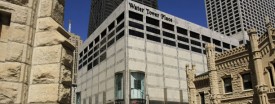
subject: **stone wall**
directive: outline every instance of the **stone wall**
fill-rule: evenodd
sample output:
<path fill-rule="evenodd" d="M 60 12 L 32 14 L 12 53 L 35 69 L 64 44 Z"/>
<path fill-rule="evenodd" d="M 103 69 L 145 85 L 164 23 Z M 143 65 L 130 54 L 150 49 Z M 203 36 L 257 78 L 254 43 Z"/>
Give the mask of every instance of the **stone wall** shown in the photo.
<path fill-rule="evenodd" d="M 0 103 L 3 104 L 26 104 L 37 103 L 41 104 L 46 103 L 57 103 L 68 104 L 70 103 L 71 75 L 74 46 L 69 41 L 70 35 L 62 28 L 63 20 L 64 0 L 0 0 L 0 13 L 6 13 L 10 14 L 10 24 L 2 24 L 2 29 L 0 37 Z"/>

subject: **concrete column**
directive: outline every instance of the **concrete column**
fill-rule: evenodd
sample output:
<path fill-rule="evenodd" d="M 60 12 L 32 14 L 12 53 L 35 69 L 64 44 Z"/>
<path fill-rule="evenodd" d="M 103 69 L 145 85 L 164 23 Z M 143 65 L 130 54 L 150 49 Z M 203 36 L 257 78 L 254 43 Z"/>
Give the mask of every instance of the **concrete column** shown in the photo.
<path fill-rule="evenodd" d="M 262 58 L 261 53 L 258 47 L 258 37 L 256 29 L 252 29 L 248 31 L 248 33 L 249 35 L 252 54 L 251 54 L 253 59 L 252 60 L 254 65 L 252 69 L 256 78 L 256 85 L 254 89 L 256 94 L 258 95 L 258 99 L 255 101 L 258 101 L 258 104 L 269 104 L 267 93 L 268 89 L 268 87 L 265 83 L 264 76 L 264 71 L 262 63 Z"/>
<path fill-rule="evenodd" d="M 189 69 L 189 65 L 186 65 L 186 73 L 187 79 L 188 93 L 188 100 L 189 104 L 197 104 L 196 99 L 196 94 L 197 94 L 194 82 L 195 78 L 195 74 L 196 70 L 195 69 L 195 65 L 193 65 L 191 69 Z"/>
<path fill-rule="evenodd" d="M 220 95 L 218 84 L 218 76 L 217 71 L 215 65 L 216 67 L 215 60 L 215 46 L 216 45 L 208 43 L 210 44 L 206 44 L 206 52 L 207 62 L 208 62 L 207 64 L 209 73 L 210 87 L 211 92 L 210 97 L 211 104 L 218 104 L 222 103 L 220 101 L 221 96 Z"/>

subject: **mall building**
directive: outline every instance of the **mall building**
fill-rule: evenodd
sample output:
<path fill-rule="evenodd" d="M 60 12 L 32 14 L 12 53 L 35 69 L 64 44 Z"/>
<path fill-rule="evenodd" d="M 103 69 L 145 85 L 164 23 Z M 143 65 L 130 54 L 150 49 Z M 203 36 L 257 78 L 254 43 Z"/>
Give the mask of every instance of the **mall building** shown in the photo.
<path fill-rule="evenodd" d="M 77 102 L 80 104 L 151 104 L 188 104 L 188 99 L 185 66 L 193 64 L 196 65 L 197 73 L 198 75 L 207 71 L 207 62 L 205 54 L 205 43 L 211 43 L 215 44 L 215 51 L 219 53 L 236 47 L 240 43 L 236 39 L 227 37 L 223 35 L 206 28 L 157 10 L 132 1 L 125 0 L 93 33 L 83 44 L 79 49 L 79 57 L 77 81 Z"/>

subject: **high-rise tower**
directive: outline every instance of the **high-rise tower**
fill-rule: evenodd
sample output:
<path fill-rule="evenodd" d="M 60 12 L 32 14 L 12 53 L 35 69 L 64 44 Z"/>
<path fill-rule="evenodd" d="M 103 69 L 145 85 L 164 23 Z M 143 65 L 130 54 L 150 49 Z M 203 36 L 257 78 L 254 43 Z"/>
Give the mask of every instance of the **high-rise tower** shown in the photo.
<path fill-rule="evenodd" d="M 272 23 L 274 24 L 275 22 L 275 1 L 273 0 L 205 0 L 206 11 L 208 23 L 208 27 L 213 30 L 219 32 L 228 36 L 232 36 L 236 38 L 241 41 L 239 42 L 242 43 L 244 42 L 240 40 L 248 40 L 247 31 L 247 29 L 254 28 L 258 30 L 259 34 L 263 34 L 266 30 L 265 29 L 265 17 L 269 17 Z"/>
<path fill-rule="evenodd" d="M 92 0 L 90 15 L 90 21 L 88 27 L 88 36 L 90 36 L 99 25 L 114 11 L 123 0 Z M 153 8 L 158 8 L 158 0 L 131 0 L 140 3 Z"/>

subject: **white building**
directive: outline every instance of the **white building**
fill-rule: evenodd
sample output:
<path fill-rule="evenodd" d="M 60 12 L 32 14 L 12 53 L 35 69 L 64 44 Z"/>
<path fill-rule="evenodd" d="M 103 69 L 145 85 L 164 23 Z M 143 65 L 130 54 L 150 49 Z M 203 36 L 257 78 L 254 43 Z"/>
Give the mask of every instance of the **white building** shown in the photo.
<path fill-rule="evenodd" d="M 104 21 L 84 43 L 79 49 L 79 66 L 77 82 L 78 102 L 82 104 L 115 104 L 139 104 L 161 104 L 165 102 L 169 104 L 179 103 L 183 104 L 188 102 L 185 69 L 185 64 L 196 64 L 197 74 L 207 71 L 204 47 L 205 43 L 211 42 L 217 45 L 216 52 L 222 52 L 238 45 L 238 40 L 224 36 L 216 32 L 160 11 L 134 2 L 126 0 Z"/>

